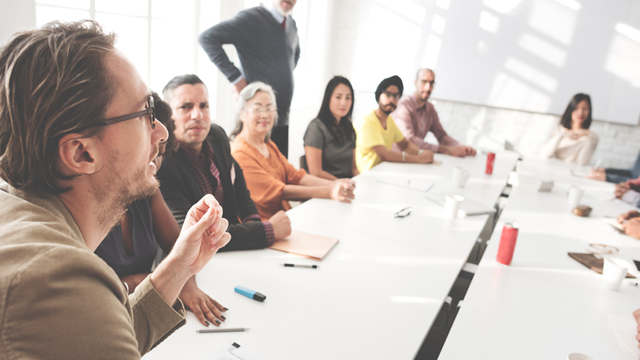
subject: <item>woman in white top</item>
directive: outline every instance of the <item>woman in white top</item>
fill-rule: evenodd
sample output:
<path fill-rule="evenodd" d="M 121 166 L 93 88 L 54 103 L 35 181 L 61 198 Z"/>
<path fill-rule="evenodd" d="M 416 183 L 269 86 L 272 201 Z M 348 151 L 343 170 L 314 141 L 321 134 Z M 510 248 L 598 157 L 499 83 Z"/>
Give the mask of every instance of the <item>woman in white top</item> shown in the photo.
<path fill-rule="evenodd" d="M 568 162 L 572 162 L 584 165 L 588 164 L 598 144 L 598 135 L 589 130 L 592 120 L 592 111 L 591 100 L 589 95 L 579 93 L 574 96 L 567 107 L 562 117 L 559 125 L 552 136 L 542 148 L 542 156 L 548 158 L 554 157 Z"/>

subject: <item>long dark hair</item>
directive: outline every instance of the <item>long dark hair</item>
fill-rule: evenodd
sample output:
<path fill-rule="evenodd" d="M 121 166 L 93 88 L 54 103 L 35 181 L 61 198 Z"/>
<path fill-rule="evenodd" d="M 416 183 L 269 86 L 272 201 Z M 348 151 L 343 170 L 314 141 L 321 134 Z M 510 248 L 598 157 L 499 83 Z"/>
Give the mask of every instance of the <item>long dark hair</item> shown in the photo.
<path fill-rule="evenodd" d="M 588 104 L 589 108 L 589 113 L 587 117 L 581 125 L 583 129 L 589 129 L 592 121 L 592 113 L 593 111 L 590 96 L 582 93 L 577 93 L 579 94 L 574 95 L 561 118 L 560 124 L 568 129 L 572 129 L 572 114 L 577 106 L 581 101 L 586 100 Z"/>
<path fill-rule="evenodd" d="M 345 138 L 350 139 L 355 138 L 355 131 L 351 122 L 351 118 L 355 102 L 355 96 L 353 88 L 349 80 L 342 76 L 334 76 L 329 82 L 325 90 L 323 101 L 318 114 L 317 118 L 323 122 L 338 144 L 342 145 Z M 350 89 L 352 102 L 351 106 L 347 114 L 340 119 L 339 126 L 336 124 L 336 120 L 330 110 L 330 101 L 335 88 L 340 84 L 344 84 Z"/>

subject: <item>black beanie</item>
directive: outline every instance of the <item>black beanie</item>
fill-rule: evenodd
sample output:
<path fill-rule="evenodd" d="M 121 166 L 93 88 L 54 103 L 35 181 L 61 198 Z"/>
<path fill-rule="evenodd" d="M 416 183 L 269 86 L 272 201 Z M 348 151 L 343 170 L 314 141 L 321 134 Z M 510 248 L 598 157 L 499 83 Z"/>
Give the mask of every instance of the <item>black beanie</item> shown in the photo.
<path fill-rule="evenodd" d="M 398 87 L 400 96 L 402 96 L 403 90 L 403 83 L 400 77 L 396 75 L 393 76 L 385 79 L 378 85 L 378 86 L 375 92 L 376 103 L 377 101 L 378 103 L 380 95 L 390 86 L 394 85 Z"/>

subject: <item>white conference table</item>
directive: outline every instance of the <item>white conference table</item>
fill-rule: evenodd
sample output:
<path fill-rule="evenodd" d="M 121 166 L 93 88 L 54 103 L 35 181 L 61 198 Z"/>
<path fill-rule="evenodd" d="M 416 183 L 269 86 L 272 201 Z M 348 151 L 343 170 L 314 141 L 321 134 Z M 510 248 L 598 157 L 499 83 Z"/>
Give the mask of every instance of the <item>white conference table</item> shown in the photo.
<path fill-rule="evenodd" d="M 619 291 L 606 290 L 602 285 L 602 276 L 591 271 L 568 256 L 568 252 L 586 252 L 589 243 L 601 243 L 615 246 L 621 251 L 614 256 L 629 260 L 640 259 L 640 241 L 619 233 L 600 218 L 604 216 L 614 217 L 634 207 L 619 201 L 604 201 L 594 196 L 584 196 L 580 203 L 594 208 L 592 214 L 585 219 L 569 213 L 564 187 L 571 184 L 589 188 L 600 194 L 611 190 L 613 185 L 567 176 L 568 168 L 557 161 L 525 160 L 520 169 L 543 171 L 557 180 L 552 192 L 538 192 L 520 187 L 514 188 L 473 279 L 441 353 L 439 359 L 475 358 L 480 359 L 565 359 L 568 354 L 574 352 L 584 353 L 598 359 L 633 359 L 620 344 L 616 335 L 609 325 L 610 316 L 632 320 L 631 312 L 640 307 L 640 287 L 631 285 L 626 279 Z M 520 228 L 513 259 L 510 266 L 499 265 L 495 259 L 504 222 L 516 222 Z M 640 274 L 634 269 L 630 270 L 635 275 Z"/>
<path fill-rule="evenodd" d="M 514 169 L 518 159 L 518 154 L 510 151 L 497 153 L 492 175 L 485 174 L 487 154 L 479 154 L 475 157 L 459 158 L 439 154 L 435 154 L 435 160 L 441 161 L 442 165 L 434 165 L 424 166 L 416 164 L 408 164 L 384 162 L 375 167 L 357 178 L 365 177 L 382 178 L 413 178 L 431 181 L 435 184 L 429 193 L 456 193 L 489 207 L 493 207 L 506 185 L 505 181 Z M 469 171 L 470 177 L 466 185 L 463 189 L 454 186 L 452 179 L 453 172 L 455 167 L 460 167 Z"/>
<path fill-rule="evenodd" d="M 176 358 L 205 359 L 231 342 L 236 342 L 263 359 L 409 359 L 415 356 L 449 292 L 488 216 L 471 217 L 445 221 L 438 206 L 414 191 L 389 185 L 382 198 L 374 191 L 371 200 L 357 192 L 358 201 L 350 205 L 315 198 L 289 211 L 293 230 L 341 239 L 321 262 L 269 249 L 217 254 L 197 277 L 199 287 L 230 310 L 224 315 L 228 318 L 221 327 L 249 327 L 251 331 L 236 333 L 197 334 L 195 330 L 204 328 L 191 312 L 187 313 L 187 324 L 146 355 L 145 359 L 172 359 Z M 417 201 L 412 215 L 403 219 L 394 219 L 394 195 L 401 200 Z M 238 284 L 267 295 L 267 300 L 262 304 L 232 291 Z M 320 269 L 284 268 L 280 263 L 320 264 Z M 413 175 L 417 167 L 399 167 L 393 174 Z M 369 185 L 380 185 L 363 179 L 356 189 L 365 194 Z M 449 181 L 443 170 L 450 157 L 442 157 L 440 181 Z M 506 184 L 507 171 L 487 180 Z M 482 158 L 452 159 L 471 166 Z M 415 239 L 431 239 L 432 246 L 424 246 Z M 510 164 L 501 165 L 514 167 L 516 158 L 510 154 Z M 447 252 L 447 248 L 464 248 L 466 252 L 459 250 Z M 334 224 L 331 219 L 343 219 Z M 436 220 L 425 224 L 431 217 Z"/>
<path fill-rule="evenodd" d="M 493 175 L 485 175 L 486 154 L 470 158 L 458 158 L 436 154 L 435 159 L 441 161 L 442 165 L 427 165 L 392 163 L 383 163 L 363 174 L 356 177 L 356 199 L 350 204 L 321 199 L 313 199 L 301 206 L 291 209 L 289 213 L 352 230 L 359 231 L 450 255 L 465 261 L 488 219 L 488 215 L 471 216 L 452 220 L 445 218 L 444 207 L 426 198 L 426 194 L 437 192 L 448 193 L 455 193 L 468 197 L 489 208 L 493 208 L 506 184 L 507 180 L 517 161 L 517 154 L 511 152 L 497 153 Z M 379 182 L 380 179 L 389 179 L 394 177 L 401 179 L 418 179 L 433 182 L 433 186 L 427 193 Z M 464 189 L 454 187 L 451 182 L 454 166 L 460 166 L 468 170 L 471 176 Z M 394 213 L 408 206 L 413 208 L 411 215 L 405 218 L 395 218 Z"/>

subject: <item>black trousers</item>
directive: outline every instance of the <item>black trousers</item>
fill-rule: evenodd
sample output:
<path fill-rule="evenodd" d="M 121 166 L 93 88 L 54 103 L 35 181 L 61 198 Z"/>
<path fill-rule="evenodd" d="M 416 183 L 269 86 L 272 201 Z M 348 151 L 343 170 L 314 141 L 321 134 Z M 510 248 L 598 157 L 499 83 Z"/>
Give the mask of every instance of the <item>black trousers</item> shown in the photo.
<path fill-rule="evenodd" d="M 285 126 L 274 126 L 272 130 L 271 136 L 271 140 L 275 143 L 282 154 L 288 159 L 288 132 L 289 126 L 287 125 Z"/>

